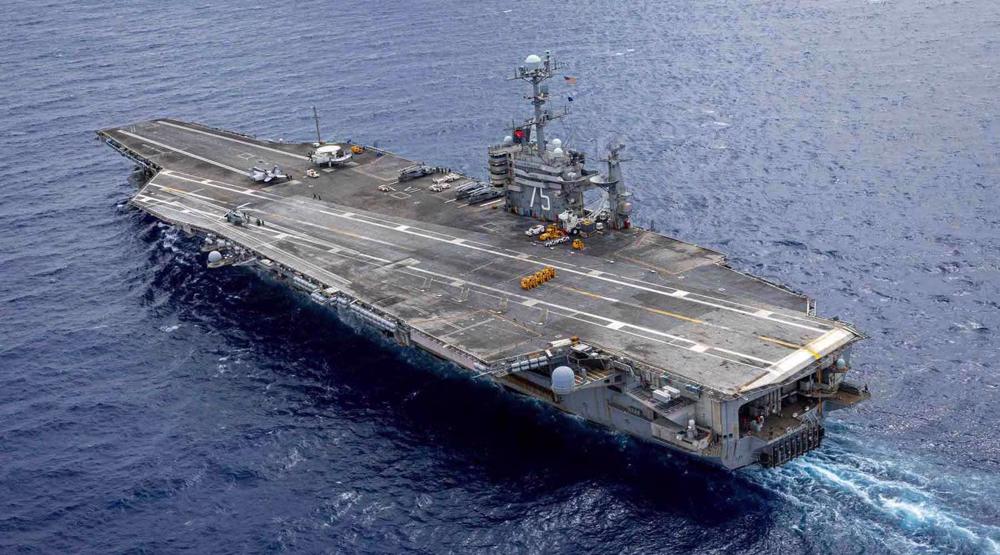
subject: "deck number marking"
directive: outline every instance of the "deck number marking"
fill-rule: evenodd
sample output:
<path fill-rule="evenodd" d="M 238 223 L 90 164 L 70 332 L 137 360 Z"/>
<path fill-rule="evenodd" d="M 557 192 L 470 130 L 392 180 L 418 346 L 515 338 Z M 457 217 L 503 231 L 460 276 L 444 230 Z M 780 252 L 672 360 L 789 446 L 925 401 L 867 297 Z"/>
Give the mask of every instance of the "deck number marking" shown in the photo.
<path fill-rule="evenodd" d="M 551 209 L 551 205 L 550 198 L 542 189 L 537 187 L 532 187 L 532 196 L 529 204 L 529 208 L 532 208 L 534 205 L 536 194 L 541 197 L 542 201 L 541 203 L 541 207 L 543 211 L 548 211 Z"/>

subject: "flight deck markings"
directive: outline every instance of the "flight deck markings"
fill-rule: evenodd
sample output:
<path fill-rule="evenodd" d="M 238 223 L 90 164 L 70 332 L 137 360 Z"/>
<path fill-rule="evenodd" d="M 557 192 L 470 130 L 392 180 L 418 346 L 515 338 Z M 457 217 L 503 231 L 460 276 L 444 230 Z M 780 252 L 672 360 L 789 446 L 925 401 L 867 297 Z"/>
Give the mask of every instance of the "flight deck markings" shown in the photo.
<path fill-rule="evenodd" d="M 261 145 L 237 139 L 223 135 L 209 132 L 175 124 L 158 119 L 157 123 L 182 130 L 200 134 L 224 140 L 249 146 L 257 149 L 264 150 L 303 160 L 309 160 L 308 157 Z"/>
<path fill-rule="evenodd" d="M 651 341 L 679 348 L 687 349 L 686 346 L 679 345 L 674 342 L 679 341 L 686 343 L 695 344 L 692 340 L 668 334 L 647 328 L 615 321 L 605 317 L 574 310 L 557 304 L 539 301 L 535 299 L 524 299 L 521 304 L 528 306 L 543 304 L 565 313 L 560 314 L 564 317 L 592 325 L 603 326 L 616 329 L 621 333 L 638 337 Z M 703 355 L 722 359 L 733 363 L 758 369 L 767 369 L 760 366 L 749 364 L 747 360 L 758 361 L 769 366 L 775 364 L 759 358 L 719 348 L 710 348 L 708 349 L 740 356 L 742 360 L 725 357 L 706 351 Z M 507 292 L 480 284 L 473 284 L 480 288 L 503 295 L 510 296 Z M 623 328 L 628 327 L 641 331 L 668 338 L 670 341 L 647 336 Z M 422 273 L 441 278 L 447 278 L 446 275 L 420 268 L 412 268 Z M 609 322 L 615 326 L 595 322 L 594 320 Z"/>
<path fill-rule="evenodd" d="M 618 330 L 627 326 L 642 331 L 644 331 L 681 341 L 691 343 L 695 343 L 688 339 L 681 337 L 675 336 L 654 330 L 649 329 L 634 325 L 635 324 L 628 324 L 624 322 L 611 321 L 612 320 L 606 318 L 588 314 L 588 316 L 598 318 L 604 320 L 608 320 L 612 322 L 607 327 Z M 709 348 L 720 352 L 732 354 L 740 357 L 746 360 L 751 360 L 758 361 L 764 364 L 766 364 L 773 367 L 769 370 L 772 372 L 775 372 L 774 365 L 778 363 L 773 363 L 760 358 L 729 350 L 720 348 Z M 572 312 L 567 316 L 572 318 L 576 315 L 584 314 L 564 307 L 560 307 L 551 303 L 544 303 L 557 308 L 569 310 Z M 317 267 L 322 273 L 330 275 L 337 280 L 344 280 L 339 276 L 337 276 L 322 268 Z M 445 241 L 445 239 L 439 239 L 434 237 L 426 236 L 422 235 L 418 233 L 410 232 L 410 233 L 415 235 L 438 240 Z M 380 227 L 389 228 L 389 226 L 385 225 L 375 222 L 368 222 Z M 338 214 L 324 211 L 320 211 L 336 216 L 344 216 L 347 214 Z M 849 334 L 843 330 L 839 330 L 841 337 Z M 282 253 L 286 255 L 301 260 L 301 258 L 295 256 L 288 253 Z M 458 244 L 462 244 L 463 241 L 459 240 L 459 241 L 452 240 L 451 242 Z M 726 359 L 736 363 L 745 364 L 739 361 L 734 361 L 731 359 L 726 358 Z M 300 223 L 312 225 L 316 225 L 309 222 L 300 222 Z M 604 280 L 609 281 L 614 281 L 607 278 L 603 278 Z M 494 253 L 506 256 L 511 256 L 509 255 L 505 255 L 502 253 Z M 231 190 L 224 187 L 217 187 L 227 190 Z M 478 250 L 483 250 L 489 252 L 491 252 L 486 249 L 477 249 Z M 630 333 L 632 332 L 622 331 L 622 333 Z M 731 310 L 735 310 L 727 307 L 722 307 Z M 260 195 L 254 194 L 250 196 L 258 196 Z M 325 229 L 324 226 L 317 226 Z M 263 245 L 267 247 L 270 247 L 270 245 Z M 310 266 L 316 267 L 315 266 L 307 263 Z M 782 362 L 788 362 L 792 362 L 783 360 Z M 661 292 L 663 294 L 667 294 L 669 293 Z M 682 292 L 686 295 L 688 292 Z M 279 196 L 278 200 L 282 200 Z M 578 273 L 582 274 L 582 272 L 574 272 Z M 487 287 L 487 289 L 493 289 L 488 287 Z M 648 337 L 647 337 L 647 339 L 653 339 Z M 321 240 L 316 242 L 322 242 Z M 742 310 L 737 312 L 743 312 Z M 824 339 L 828 339 L 825 336 Z M 791 358 L 790 356 L 785 358 Z M 832 334 L 827 334 L 828 336 Z"/>
<path fill-rule="evenodd" d="M 459 238 L 449 240 L 435 237 L 419 232 L 414 228 L 402 232 L 412 235 L 425 238 L 459 245 L 504 257 L 515 258 L 520 257 L 493 250 L 464 244 L 466 240 Z M 668 292 L 632 283 L 627 283 L 603 276 L 592 276 L 597 279 L 659 294 L 681 298 L 688 297 L 689 292 L 678 289 L 672 292 Z M 380 223 L 376 217 L 367 217 L 371 221 L 359 220 L 353 212 L 338 213 L 325 210 L 319 210 L 320 212 L 334 216 L 362 221 L 371 225 L 388 229 L 394 229 L 398 224 L 391 225 Z M 686 300 L 721 309 L 757 317 L 756 313 L 737 308 L 703 300 L 691 298 Z M 799 323 L 772 317 L 767 317 L 763 319 L 820 333 L 825 333 L 825 330 Z M 586 276 L 584 272 L 556 266 L 555 269 Z M 721 302 L 730 302 L 723 299 L 716 299 L 703 295 L 696 295 Z M 272 194 L 280 201 L 287 202 L 287 200 Z M 230 190 L 224 187 L 219 188 Z"/>
<path fill-rule="evenodd" d="M 820 354 L 814 350 L 810 349 L 807 345 L 805 346 L 771 337 L 759 335 L 758 338 L 765 341 L 783 346 L 795 350 L 801 349 L 810 353 L 816 360 L 822 358 Z"/>
<path fill-rule="evenodd" d="M 158 146 L 190 157 L 234 172 L 243 175 L 249 176 L 250 174 L 247 172 L 219 162 L 161 143 L 152 140 L 126 131 L 120 131 L 121 133 L 132 137 L 139 140 L 148 141 Z"/>
<path fill-rule="evenodd" d="M 564 316 L 574 319 L 580 319 L 579 316 L 586 315 L 592 318 L 613 322 L 608 327 L 618 330 L 626 326 L 642 331 L 647 332 L 677 340 L 693 343 L 691 340 L 681 337 L 674 336 L 661 332 L 622 322 L 616 322 L 604 317 L 572 310 L 552 303 L 543 303 L 557 309 L 570 311 Z M 280 249 L 277 249 L 269 243 L 258 244 L 257 249 L 274 248 L 280 253 L 286 256 L 300 260 L 307 265 L 315 268 L 322 273 L 333 277 L 335 281 L 343 281 L 350 283 L 343 278 L 320 267 L 309 263 L 300 257 L 295 256 Z M 717 348 L 715 350 L 732 354 L 748 359 L 759 361 L 766 364 L 774 364 L 755 357 L 723 349 Z M 621 331 L 621 333 L 627 333 L 663 343 L 663 341 L 626 331 Z M 413 268 L 419 271 L 442 277 L 439 274 L 418 268 Z M 250 236 L 237 230 L 232 230 L 233 234 L 238 235 L 244 235 L 251 239 Z M 308 241 L 322 244 L 324 241 L 310 237 Z M 741 364 L 746 363 L 726 358 L 728 360 Z M 489 290 L 495 290 L 487 286 L 478 285 Z M 305 238 L 294 237 L 297 239 L 301 239 L 306 242 Z"/>

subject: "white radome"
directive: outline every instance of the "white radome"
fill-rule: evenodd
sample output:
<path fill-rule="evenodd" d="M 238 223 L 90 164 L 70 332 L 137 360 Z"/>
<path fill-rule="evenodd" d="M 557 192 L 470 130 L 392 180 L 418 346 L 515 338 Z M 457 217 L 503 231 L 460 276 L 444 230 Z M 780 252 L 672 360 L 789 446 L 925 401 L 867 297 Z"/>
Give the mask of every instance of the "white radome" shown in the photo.
<path fill-rule="evenodd" d="M 554 393 L 564 395 L 572 392 L 575 385 L 575 375 L 572 369 L 567 366 L 559 366 L 552 371 L 551 380 L 551 388 Z"/>
<path fill-rule="evenodd" d="M 216 250 L 212 250 L 208 255 L 208 263 L 216 263 L 222 260 L 222 254 Z"/>
<path fill-rule="evenodd" d="M 535 65 L 540 64 L 542 60 L 539 56 L 535 54 L 530 54 L 532 55 L 527 56 L 524 61 L 525 65 Z"/>

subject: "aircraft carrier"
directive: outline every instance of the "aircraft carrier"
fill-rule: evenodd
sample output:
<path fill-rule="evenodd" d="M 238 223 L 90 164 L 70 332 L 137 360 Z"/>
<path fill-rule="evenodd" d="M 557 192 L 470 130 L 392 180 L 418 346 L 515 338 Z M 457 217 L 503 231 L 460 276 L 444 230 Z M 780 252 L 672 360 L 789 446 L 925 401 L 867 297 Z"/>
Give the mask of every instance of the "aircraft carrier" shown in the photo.
<path fill-rule="evenodd" d="M 146 173 L 144 184 L 129 204 L 202 240 L 208 267 L 245 267 L 273 277 L 339 317 L 371 328 L 403 346 L 421 349 L 465 371 L 588 420 L 731 469 L 754 464 L 776 466 L 821 446 L 824 413 L 865 400 L 869 392 L 844 380 L 851 367 L 850 347 L 864 336 L 846 323 L 816 316 L 814 302 L 803 294 L 728 267 L 722 254 L 632 225 L 633 202 L 621 172 L 620 144 L 611 148 L 595 170 L 588 167 L 585 154 L 546 136 L 547 124 L 564 114 L 550 110 L 549 80 L 560 69 L 550 54 L 529 56 L 512 76 L 529 84 L 533 115 L 484 152 L 489 178 L 483 181 L 365 145 L 321 141 L 318 118 L 316 142 L 296 144 L 269 141 L 193 123 L 162 119 L 97 131 L 102 139 Z"/>

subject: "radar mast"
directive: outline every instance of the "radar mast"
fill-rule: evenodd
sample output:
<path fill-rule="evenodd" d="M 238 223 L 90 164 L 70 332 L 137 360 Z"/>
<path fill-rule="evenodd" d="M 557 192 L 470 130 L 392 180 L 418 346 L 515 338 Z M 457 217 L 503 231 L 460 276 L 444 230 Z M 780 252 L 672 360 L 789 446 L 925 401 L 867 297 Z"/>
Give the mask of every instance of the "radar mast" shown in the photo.
<path fill-rule="evenodd" d="M 552 57 L 550 51 L 546 51 L 543 58 L 533 54 L 526 58 L 523 65 L 517 68 L 514 79 L 520 79 L 532 84 L 532 96 L 525 96 L 534 105 L 534 117 L 526 123 L 533 127 L 539 152 L 544 152 L 546 146 L 544 128 L 548 122 L 562 117 L 565 113 L 553 114 L 544 108 L 549 98 L 548 85 L 543 83 L 552 77 L 554 71 L 562 67 Z"/>

